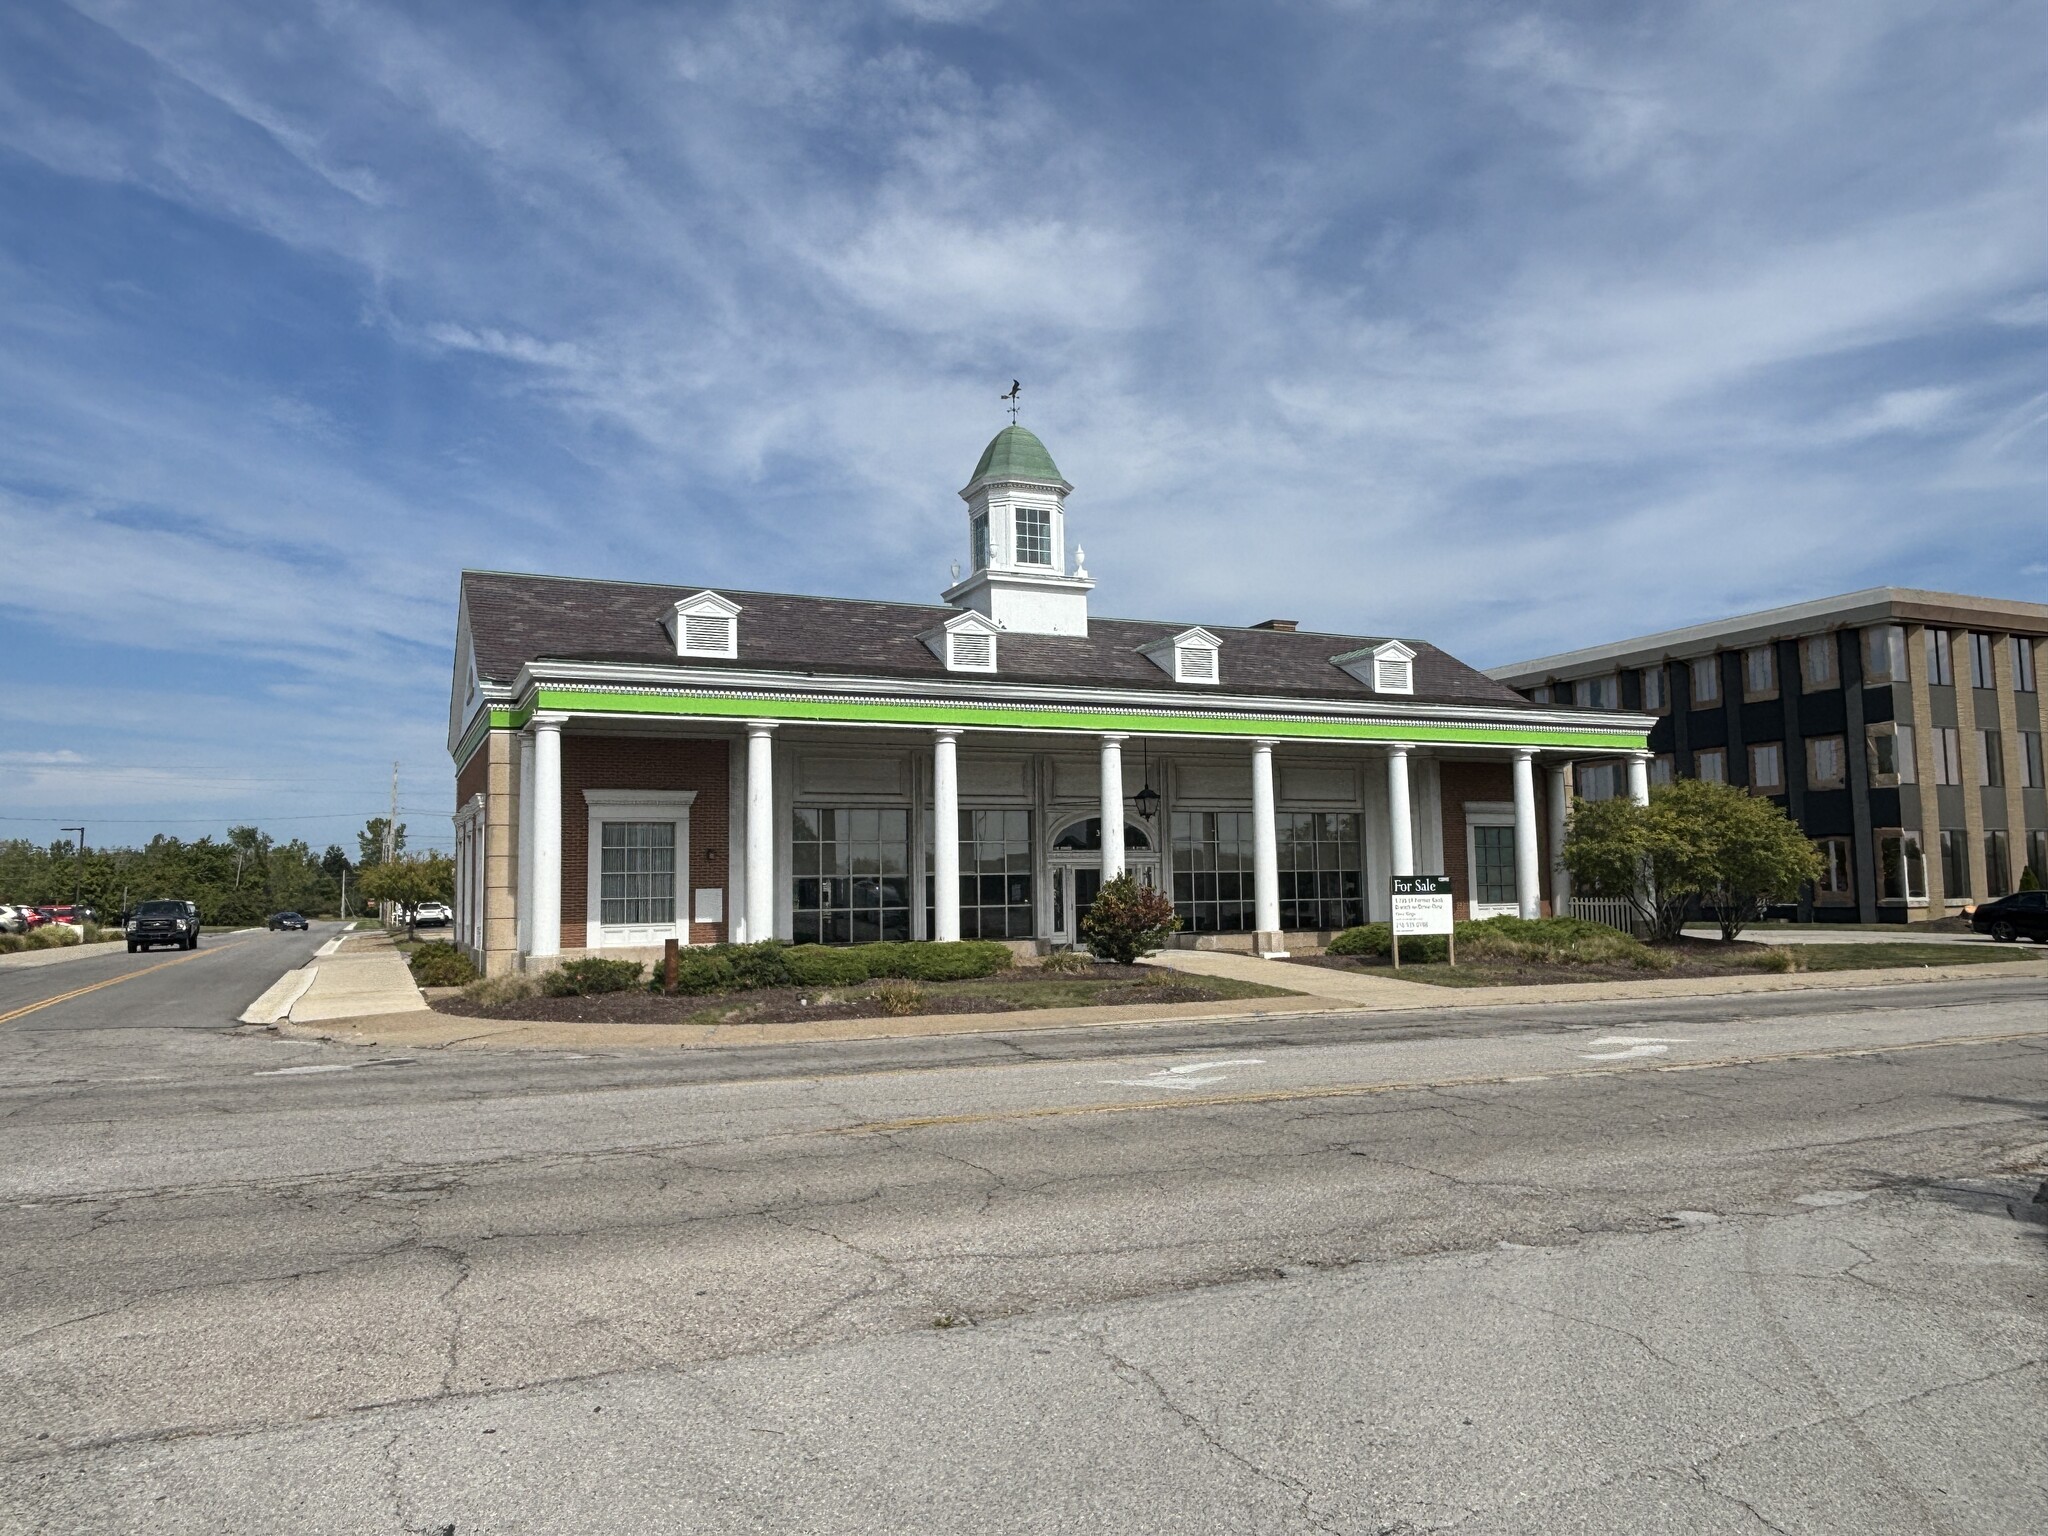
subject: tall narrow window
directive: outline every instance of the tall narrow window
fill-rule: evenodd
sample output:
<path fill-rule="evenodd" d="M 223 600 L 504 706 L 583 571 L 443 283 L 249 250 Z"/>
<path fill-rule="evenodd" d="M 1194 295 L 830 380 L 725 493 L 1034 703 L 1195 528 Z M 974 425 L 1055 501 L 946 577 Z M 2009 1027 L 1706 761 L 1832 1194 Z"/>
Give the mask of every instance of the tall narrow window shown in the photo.
<path fill-rule="evenodd" d="M 2019 692 L 2036 692 L 2035 671 L 2032 640 L 2028 637 L 2013 634 L 2008 640 L 2015 690 Z"/>
<path fill-rule="evenodd" d="M 1661 664 L 1642 669 L 1640 678 L 1641 688 L 1641 707 L 1644 711 L 1654 713 L 1666 713 L 1669 707 L 1665 669 Z"/>
<path fill-rule="evenodd" d="M 1934 782 L 1938 785 L 1959 785 L 1962 781 L 1960 758 L 1960 735 L 1956 727 L 1932 727 L 1931 731 L 1934 750 Z"/>
<path fill-rule="evenodd" d="M 1889 831 L 1877 835 L 1879 899 L 1888 902 L 1925 902 L 1927 896 L 1924 854 L 1918 833 Z"/>
<path fill-rule="evenodd" d="M 2009 837 L 2005 830 L 1988 830 L 1984 836 L 1984 850 L 1987 897 L 1995 898 L 2009 894 L 2012 890 L 2010 868 Z"/>
<path fill-rule="evenodd" d="M 1854 896 L 1850 863 L 1850 839 L 1843 837 L 1824 837 L 1815 840 L 1815 847 L 1822 859 L 1822 873 L 1813 886 L 1816 904 L 1839 905 L 1853 902 Z"/>
<path fill-rule="evenodd" d="M 1983 787 L 2003 787 L 2002 736 L 1998 730 L 1982 729 L 1977 732 L 1977 741 L 1979 752 L 1977 771 L 1977 783 Z"/>
<path fill-rule="evenodd" d="M 990 541 L 989 520 L 986 512 L 975 516 L 971 522 L 972 550 L 974 570 L 986 570 L 990 564 Z"/>
<path fill-rule="evenodd" d="M 2021 781 L 2022 787 L 2036 789 L 2044 788 L 2041 732 L 2022 731 L 2019 738 Z"/>
<path fill-rule="evenodd" d="M 961 939 L 1029 938 L 1035 932 L 1035 910 L 1032 871 L 1033 864 L 1032 813 L 1025 809 L 977 809 L 958 812 L 959 868 L 959 918 Z M 925 816 L 926 846 L 924 892 L 926 934 L 933 934 L 935 891 L 932 818 L 928 810 Z"/>
<path fill-rule="evenodd" d="M 1675 774 L 1675 762 L 1672 754 L 1660 754 L 1652 758 L 1649 769 L 1649 781 L 1652 786 L 1668 785 L 1674 782 Z"/>
<path fill-rule="evenodd" d="M 1972 894 L 1969 863 L 1967 855 L 1967 833 L 1959 828 L 1939 831 L 1938 837 L 1944 895 L 1947 900 L 1966 899 Z"/>
<path fill-rule="evenodd" d="M 1777 696 L 1776 661 L 1774 646 L 1765 645 L 1752 648 L 1744 653 L 1744 667 L 1745 697 L 1750 700 L 1770 699 Z"/>
<path fill-rule="evenodd" d="M 1337 812 L 1281 812 L 1276 819 L 1282 928 L 1298 930 L 1325 930 L 1357 925 L 1364 921 L 1364 869 L 1357 814 Z"/>
<path fill-rule="evenodd" d="M 1784 792 L 1784 785 L 1781 744 L 1777 743 L 1765 743 L 1749 746 L 1749 766 L 1750 788 L 1755 792 L 1772 795 Z"/>
<path fill-rule="evenodd" d="M 1839 670 L 1836 638 L 1832 633 L 1806 637 L 1800 641 L 1800 651 L 1802 674 L 1805 688 L 1810 691 L 1835 687 L 1839 681 Z"/>
<path fill-rule="evenodd" d="M 1016 546 L 1018 564 L 1048 566 L 1052 564 L 1051 513 L 1048 509 L 1032 507 L 1018 507 L 1015 512 L 1017 532 Z"/>
<path fill-rule="evenodd" d="M 1864 630 L 1864 673 L 1866 683 L 1890 683 L 1906 680 L 1906 643 L 1904 628 L 1898 625 L 1880 625 Z"/>
<path fill-rule="evenodd" d="M 1252 930 L 1254 918 L 1254 835 L 1251 814 L 1246 812 L 1174 812 L 1172 824 L 1173 898 L 1184 927 L 1191 932 L 1243 932 Z"/>
<path fill-rule="evenodd" d="M 1718 657 L 1709 656 L 1694 659 L 1689 663 L 1691 690 L 1691 704 L 1696 708 L 1720 701 L 1721 693 Z"/>
<path fill-rule="evenodd" d="M 1581 708 L 1610 710 L 1618 707 L 1618 678 L 1612 675 L 1582 679 L 1577 685 L 1578 703 Z"/>
<path fill-rule="evenodd" d="M 1946 630 L 1930 628 L 1924 631 L 1926 670 L 1927 680 L 1931 686 L 1952 686 L 1954 682 L 1950 633 Z"/>
<path fill-rule="evenodd" d="M 1816 789 L 1841 788 L 1845 781 L 1845 759 L 1844 740 L 1841 736 L 1811 737 L 1807 742 L 1807 774 L 1809 787 Z"/>
<path fill-rule="evenodd" d="M 2027 834 L 2027 860 L 2038 881 L 2048 886 L 2048 831 L 2030 830 Z"/>
<path fill-rule="evenodd" d="M 1698 751 L 1694 754 L 1695 776 L 1702 781 L 1726 783 L 1727 777 L 1725 748 L 1712 748 Z"/>
<path fill-rule="evenodd" d="M 1993 663 L 1994 642 L 1991 635 L 1980 632 L 1970 632 L 1968 636 L 1970 657 L 1971 685 L 1979 689 L 1989 689 L 1995 687 Z"/>

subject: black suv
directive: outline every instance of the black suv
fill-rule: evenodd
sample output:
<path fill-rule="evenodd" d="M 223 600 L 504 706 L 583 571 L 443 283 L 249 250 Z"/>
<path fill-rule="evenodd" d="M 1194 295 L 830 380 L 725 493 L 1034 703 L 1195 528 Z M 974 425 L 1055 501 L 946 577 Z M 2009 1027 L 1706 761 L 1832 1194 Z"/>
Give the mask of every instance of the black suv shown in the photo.
<path fill-rule="evenodd" d="M 129 953 L 161 945 L 169 945 L 188 950 L 196 949 L 199 943 L 200 923 L 198 908 L 193 902 L 174 900 L 152 900 L 140 903 L 130 915 L 124 926 Z"/>
<path fill-rule="evenodd" d="M 2011 942 L 2023 937 L 2048 945 L 2048 891 L 2020 892 L 1977 905 L 1970 910 L 1970 923 L 1975 931 L 1988 934 L 2000 942 Z"/>

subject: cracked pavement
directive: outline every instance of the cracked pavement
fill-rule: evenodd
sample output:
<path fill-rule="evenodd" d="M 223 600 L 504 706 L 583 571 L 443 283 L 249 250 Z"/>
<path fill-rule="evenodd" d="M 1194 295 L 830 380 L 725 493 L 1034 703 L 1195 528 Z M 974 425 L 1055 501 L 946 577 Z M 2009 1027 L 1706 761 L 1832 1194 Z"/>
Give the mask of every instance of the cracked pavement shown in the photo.
<path fill-rule="evenodd" d="M 1482 1005 L 1437 1019 L 1304 1020 L 828 1047 L 829 1065 L 783 1048 L 674 1057 L 438 1052 L 397 1059 L 234 1029 L 232 1015 L 293 960 L 295 941 L 267 935 L 251 949 L 58 1004 L 0 1031 L 0 1525 L 26 1532 L 1094 1531 L 2014 1533 L 2048 1528 L 2044 1159 L 2048 1160 L 2048 987 L 1999 981 L 1657 1006 L 1655 1013 Z M 1255 1058 L 1211 1093 L 1160 1105 L 1120 1080 L 1216 1057 Z M 1620 1028 L 1684 1038 L 1671 1061 L 1588 1070 L 1588 1042 Z"/>

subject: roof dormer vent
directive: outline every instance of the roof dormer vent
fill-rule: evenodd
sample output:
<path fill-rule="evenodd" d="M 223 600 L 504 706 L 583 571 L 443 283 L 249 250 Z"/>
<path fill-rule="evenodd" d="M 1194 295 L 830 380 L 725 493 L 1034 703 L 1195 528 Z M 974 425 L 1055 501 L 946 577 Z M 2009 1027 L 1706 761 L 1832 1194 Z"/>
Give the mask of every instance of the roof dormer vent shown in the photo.
<path fill-rule="evenodd" d="M 923 642 L 942 662 L 949 672 L 993 673 L 997 671 L 997 641 L 1000 629 L 983 614 L 971 610 L 957 614 L 942 625 L 920 637 Z"/>
<path fill-rule="evenodd" d="M 1220 681 L 1220 639 L 1202 628 L 1193 628 L 1159 640 L 1140 648 L 1140 652 L 1169 674 L 1176 683 L 1214 685 Z"/>
<path fill-rule="evenodd" d="M 1415 651 L 1398 640 L 1388 640 L 1375 646 L 1345 653 L 1332 658 L 1333 662 L 1376 693 L 1390 695 L 1413 695 Z"/>
<path fill-rule="evenodd" d="M 676 603 L 670 626 L 679 658 L 737 659 L 737 606 L 716 592 L 704 591 Z"/>

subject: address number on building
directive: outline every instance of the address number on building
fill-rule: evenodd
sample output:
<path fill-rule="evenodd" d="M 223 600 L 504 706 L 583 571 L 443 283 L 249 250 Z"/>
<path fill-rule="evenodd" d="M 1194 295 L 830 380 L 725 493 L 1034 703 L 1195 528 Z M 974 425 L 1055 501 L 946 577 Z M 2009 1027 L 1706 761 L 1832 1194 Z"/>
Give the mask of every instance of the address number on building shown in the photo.
<path fill-rule="evenodd" d="M 1392 876 L 1391 889 L 1392 934 L 1397 937 L 1453 933 L 1453 897 L 1450 877 L 1443 875 Z"/>

